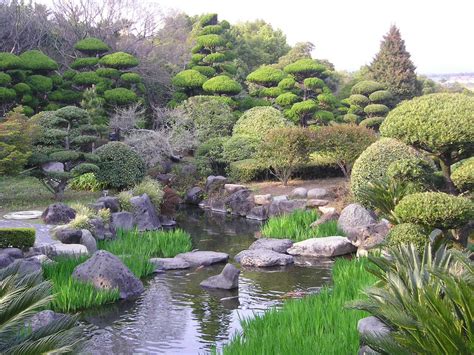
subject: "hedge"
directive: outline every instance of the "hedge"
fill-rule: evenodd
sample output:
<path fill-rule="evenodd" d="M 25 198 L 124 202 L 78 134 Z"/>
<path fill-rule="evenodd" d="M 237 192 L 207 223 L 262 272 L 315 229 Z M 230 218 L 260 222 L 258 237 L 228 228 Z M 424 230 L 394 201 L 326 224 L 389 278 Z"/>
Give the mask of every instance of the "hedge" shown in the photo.
<path fill-rule="evenodd" d="M 142 80 L 140 75 L 136 73 L 125 73 L 120 76 L 120 78 L 121 80 L 128 83 L 140 83 L 141 81 Z"/>
<path fill-rule="evenodd" d="M 226 58 L 225 54 L 221 53 L 212 53 L 207 55 L 203 58 L 203 62 L 208 63 L 216 63 L 223 62 L 227 59 Z"/>
<path fill-rule="evenodd" d="M 23 250 L 28 248 L 33 247 L 35 240 L 35 236 L 36 232 L 34 228 L 0 228 L 0 248 L 10 248 L 8 247 L 23 249 Z"/>

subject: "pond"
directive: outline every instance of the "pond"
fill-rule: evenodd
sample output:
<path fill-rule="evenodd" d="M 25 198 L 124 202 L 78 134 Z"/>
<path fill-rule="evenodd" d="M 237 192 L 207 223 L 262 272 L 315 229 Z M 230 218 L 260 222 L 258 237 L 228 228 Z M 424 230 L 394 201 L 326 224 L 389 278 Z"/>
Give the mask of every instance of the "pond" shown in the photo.
<path fill-rule="evenodd" d="M 240 328 L 240 318 L 250 317 L 257 312 L 262 312 L 269 307 L 281 305 L 290 292 L 317 292 L 321 286 L 330 282 L 330 262 L 323 263 L 310 260 L 299 260 L 295 266 L 267 269 L 242 269 L 238 291 L 210 291 L 202 289 L 199 284 L 203 279 L 221 272 L 223 264 L 192 270 L 169 271 L 156 275 L 144 282 L 146 290 L 138 300 L 131 302 L 123 302 L 84 312 L 82 318 L 87 328 L 86 332 L 89 338 L 84 349 L 84 353 L 103 354 L 128 354 L 173 353 L 188 354 L 208 353 L 215 345 L 219 350 Z M 179 227 L 189 232 L 193 239 L 193 245 L 196 249 L 217 251 L 229 253 L 232 260 L 235 254 L 247 248 L 255 239 L 255 234 L 260 228 L 259 222 L 221 214 L 215 214 L 197 209 L 187 209 L 179 212 L 177 219 Z"/>

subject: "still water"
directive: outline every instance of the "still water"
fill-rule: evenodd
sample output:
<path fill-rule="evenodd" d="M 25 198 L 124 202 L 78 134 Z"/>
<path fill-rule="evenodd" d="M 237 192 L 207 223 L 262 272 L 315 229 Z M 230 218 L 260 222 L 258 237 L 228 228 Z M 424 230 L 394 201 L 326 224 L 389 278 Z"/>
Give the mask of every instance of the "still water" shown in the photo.
<path fill-rule="evenodd" d="M 240 319 L 262 312 L 269 307 L 280 306 L 290 292 L 317 292 L 321 286 L 330 282 L 330 263 L 322 263 L 311 260 L 298 260 L 296 265 L 287 267 L 268 269 L 255 269 L 241 268 L 239 291 L 210 291 L 200 288 L 199 283 L 206 278 L 220 273 L 224 265 L 216 265 L 196 270 L 169 271 L 156 275 L 145 281 L 145 291 L 138 300 L 131 302 L 122 302 L 86 312 L 81 316 L 87 328 L 88 341 L 83 351 L 89 354 L 207 354 L 215 345 L 219 350 L 240 328 Z M 255 233 L 260 229 L 260 223 L 241 218 L 207 212 L 197 209 L 187 209 L 180 212 L 176 217 L 179 227 L 191 233 L 194 249 L 228 252 L 232 261 L 234 255 L 247 248 L 255 239 Z"/>

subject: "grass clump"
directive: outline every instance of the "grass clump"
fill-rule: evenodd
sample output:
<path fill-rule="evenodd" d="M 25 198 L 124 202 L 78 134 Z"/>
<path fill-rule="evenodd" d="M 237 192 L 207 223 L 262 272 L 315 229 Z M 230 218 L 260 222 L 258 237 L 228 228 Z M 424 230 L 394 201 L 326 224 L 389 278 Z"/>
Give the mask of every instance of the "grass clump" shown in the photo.
<path fill-rule="evenodd" d="M 318 213 L 313 210 L 296 210 L 290 214 L 271 218 L 267 222 L 261 229 L 262 236 L 270 238 L 277 238 L 282 239 L 287 238 L 297 242 L 312 238 L 335 236 L 339 236 L 344 235 L 342 231 L 337 228 L 337 221 L 329 221 L 322 224 L 315 228 L 310 227 L 311 223 L 315 222 L 319 217 Z"/>
<path fill-rule="evenodd" d="M 368 262 L 366 259 L 354 260 L 338 259 L 334 265 L 333 274 L 334 288 L 324 287 L 319 294 L 308 296 L 301 300 L 291 300 L 285 303 L 281 309 L 273 308 L 260 315 L 256 315 L 254 319 L 244 319 L 241 323 L 244 332 L 235 336 L 228 345 L 224 347 L 222 353 L 226 355 L 239 354 L 353 354 L 357 353 L 359 346 L 359 338 L 357 330 L 357 322 L 367 314 L 365 312 L 345 310 L 344 307 L 347 302 L 361 297 L 362 289 L 374 283 L 376 278 L 364 269 Z"/>

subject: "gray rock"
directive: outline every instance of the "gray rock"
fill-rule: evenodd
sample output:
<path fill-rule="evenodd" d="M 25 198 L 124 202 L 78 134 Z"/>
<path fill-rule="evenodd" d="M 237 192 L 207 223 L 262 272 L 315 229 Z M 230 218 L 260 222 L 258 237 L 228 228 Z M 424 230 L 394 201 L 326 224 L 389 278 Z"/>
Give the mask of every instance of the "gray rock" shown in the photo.
<path fill-rule="evenodd" d="M 103 203 L 105 207 L 111 211 L 111 213 L 118 212 L 120 211 L 120 203 L 118 197 L 106 196 L 104 197 L 102 197 L 97 200 L 98 203 Z"/>
<path fill-rule="evenodd" d="M 300 242 L 294 243 L 292 247 L 287 252 L 291 255 L 295 255 L 319 257 L 333 257 L 352 253 L 356 251 L 356 247 L 345 237 L 335 236 L 330 236 L 332 237 L 315 238 L 308 239 Z"/>
<path fill-rule="evenodd" d="M 193 252 L 181 253 L 175 257 L 183 259 L 189 263 L 193 266 L 208 266 L 217 263 L 227 262 L 229 255 L 225 253 L 220 252 L 208 251 L 191 251 Z"/>
<path fill-rule="evenodd" d="M 358 321 L 357 329 L 361 337 L 368 336 L 378 336 L 376 335 L 383 336 L 390 334 L 390 329 L 381 321 L 377 318 L 373 316 L 368 316 L 370 317 L 363 318 Z"/>
<path fill-rule="evenodd" d="M 318 199 L 308 199 L 306 205 L 308 207 L 313 207 L 311 208 L 317 207 L 324 206 L 328 204 L 329 202 L 328 200 Z"/>
<path fill-rule="evenodd" d="M 89 207 L 95 211 L 96 212 L 97 212 L 102 209 L 104 209 L 106 208 L 104 203 L 102 202 L 95 202 L 97 203 L 92 203 L 87 206 Z"/>
<path fill-rule="evenodd" d="M 65 244 L 80 244 L 80 240 L 82 236 L 82 233 L 80 229 L 71 228 L 67 227 L 66 228 L 60 227 L 58 227 L 55 232 L 55 235 L 56 239 Z"/>
<path fill-rule="evenodd" d="M 269 205 L 268 209 L 269 213 L 269 217 L 276 216 L 284 215 L 285 214 L 289 214 L 296 210 L 301 209 L 306 209 L 306 200 L 277 200 L 273 199 L 275 200 Z"/>
<path fill-rule="evenodd" d="M 224 184 L 224 189 L 226 193 L 231 194 L 237 191 L 247 189 L 244 185 L 236 184 Z"/>
<path fill-rule="evenodd" d="M 352 244 L 363 249 L 370 249 L 375 247 L 383 243 L 390 230 L 389 224 L 385 221 L 381 221 L 381 222 L 364 226 L 352 228 L 348 228 L 346 232 L 346 237 L 350 240 Z"/>
<path fill-rule="evenodd" d="M 159 218 L 159 220 L 162 226 L 165 227 L 173 227 L 177 225 L 177 222 L 171 218 L 167 216 L 163 215 L 160 215 Z"/>
<path fill-rule="evenodd" d="M 43 254 L 36 254 L 38 255 L 34 255 L 28 258 L 29 259 L 38 261 L 39 263 L 43 265 L 44 264 L 48 264 L 54 262 L 45 255 Z"/>
<path fill-rule="evenodd" d="M 116 288 L 119 290 L 121 299 L 132 299 L 137 297 L 144 291 L 144 287 L 141 281 L 133 275 L 133 274 L 122 262 L 118 257 L 104 250 L 98 250 L 93 256 L 83 263 L 77 266 L 74 270 L 72 276 L 79 281 L 90 282 L 98 289 L 112 289 Z"/>
<path fill-rule="evenodd" d="M 242 251 L 236 255 L 234 259 L 238 262 L 243 266 L 261 267 L 282 266 L 294 263 L 294 258 L 290 255 L 275 252 L 271 250 L 265 249 L 254 249 L 252 250 L 246 250 Z"/>
<path fill-rule="evenodd" d="M 201 202 L 203 198 L 204 192 L 201 188 L 196 186 L 197 187 L 193 187 L 189 190 L 187 192 L 184 199 L 184 202 L 188 204 L 197 205 Z"/>
<path fill-rule="evenodd" d="M 209 206 L 212 211 L 222 213 L 227 213 L 224 200 L 220 198 L 213 198 L 208 201 L 209 202 Z"/>
<path fill-rule="evenodd" d="M 111 220 L 110 224 L 113 229 L 116 230 L 122 229 L 125 230 L 129 230 L 134 228 L 134 221 L 133 214 L 129 212 L 116 212 L 111 214 Z"/>
<path fill-rule="evenodd" d="M 32 274 L 33 273 L 41 273 L 42 269 L 41 264 L 39 261 L 32 259 L 17 259 L 10 265 L 13 267 L 18 267 L 17 275 L 21 277 Z"/>
<path fill-rule="evenodd" d="M 255 206 L 254 200 L 250 190 L 239 190 L 231 194 L 225 198 L 224 202 L 226 211 L 230 211 L 231 214 L 242 216 L 246 216 Z"/>
<path fill-rule="evenodd" d="M 133 214 L 137 229 L 140 231 L 155 230 L 161 227 L 161 224 L 157 215 L 154 207 L 150 199 L 147 194 L 144 194 L 140 196 L 131 197 L 130 201 L 133 207 Z"/>
<path fill-rule="evenodd" d="M 207 177 L 206 181 L 205 190 L 208 193 L 212 193 L 222 189 L 225 184 L 226 184 L 227 180 L 225 177 L 221 176 L 214 176 L 212 175 Z"/>
<path fill-rule="evenodd" d="M 50 162 L 42 164 L 42 170 L 46 172 L 64 172 L 64 164 L 60 162 Z"/>
<path fill-rule="evenodd" d="M 333 207 L 321 206 L 319 208 L 318 206 L 318 210 L 322 213 L 325 214 L 329 213 L 333 213 L 338 212 L 335 210 L 337 209 Z"/>
<path fill-rule="evenodd" d="M 350 231 L 351 228 L 361 227 L 377 223 L 376 216 L 373 212 L 366 209 L 360 204 L 355 203 L 347 206 L 343 209 L 340 215 L 338 222 L 338 227 L 346 233 Z"/>
<path fill-rule="evenodd" d="M 69 244 L 57 243 L 53 244 L 45 245 L 35 248 L 37 252 L 38 251 L 46 255 L 50 258 L 57 256 L 73 256 L 86 255 L 89 253 L 85 245 L 79 244 Z"/>
<path fill-rule="evenodd" d="M 308 191 L 307 189 L 303 187 L 299 187 L 292 190 L 289 196 L 293 199 L 306 199 L 307 197 Z"/>
<path fill-rule="evenodd" d="M 186 269 L 191 267 L 191 264 L 183 259 L 178 257 L 173 257 L 175 258 L 154 258 L 150 259 L 150 262 L 154 265 L 155 265 L 157 271 L 162 270 L 169 270 Z"/>
<path fill-rule="evenodd" d="M 268 210 L 267 206 L 263 205 L 259 205 L 254 207 L 247 213 L 246 218 L 254 220 L 257 220 L 262 221 L 268 219 Z"/>
<path fill-rule="evenodd" d="M 228 290 L 238 288 L 238 282 L 239 278 L 240 270 L 235 267 L 234 265 L 230 264 L 226 264 L 223 270 L 219 275 L 213 276 L 201 282 L 199 286 L 206 288 L 220 289 L 224 289 Z"/>
<path fill-rule="evenodd" d="M 76 217 L 76 213 L 73 209 L 66 205 L 62 203 L 56 203 L 48 206 L 46 210 L 43 212 L 42 217 L 43 221 L 47 224 L 64 224 L 68 223 Z"/>
<path fill-rule="evenodd" d="M 17 248 L 3 248 L 5 249 L 0 249 L 0 255 L 7 255 L 15 259 L 22 258 L 24 257 L 24 254 L 22 250 Z"/>
<path fill-rule="evenodd" d="M 368 346 L 366 345 L 365 345 L 359 348 L 358 355 L 377 355 L 381 353 L 377 352 Z"/>
<path fill-rule="evenodd" d="M 69 317 L 68 315 L 54 312 L 50 310 L 43 310 L 33 315 L 25 325 L 31 328 L 32 331 L 36 331 L 41 328 L 49 325 L 53 322 L 61 319 Z"/>
<path fill-rule="evenodd" d="M 6 254 L 0 254 L 0 268 L 4 268 L 8 266 L 13 263 L 15 259 Z"/>
<path fill-rule="evenodd" d="M 262 249 L 270 250 L 274 251 L 278 253 L 286 253 L 288 249 L 292 247 L 293 243 L 290 239 L 263 238 L 260 238 L 250 245 L 249 250 Z"/>
<path fill-rule="evenodd" d="M 333 213 L 328 213 L 324 214 L 317 220 L 310 225 L 310 227 L 315 228 L 321 224 L 325 223 L 329 221 L 336 221 L 339 219 L 340 215 L 336 212 L 331 212 Z"/>
<path fill-rule="evenodd" d="M 106 239 L 106 233 L 107 231 L 104 223 L 102 219 L 100 218 L 91 218 L 89 221 L 90 227 L 91 225 L 90 231 L 96 240 L 101 240 Z"/>
<path fill-rule="evenodd" d="M 81 238 L 79 242 L 79 244 L 86 246 L 88 252 L 91 254 L 95 253 L 97 250 L 97 243 L 95 239 L 89 231 L 85 229 L 83 229 Z"/>
<path fill-rule="evenodd" d="M 288 196 L 286 195 L 278 195 L 273 197 L 273 201 L 277 202 L 282 201 L 286 201 L 288 200 Z"/>
<path fill-rule="evenodd" d="M 254 203 L 257 205 L 267 205 L 271 203 L 272 201 L 272 195 L 270 194 L 264 194 L 262 195 L 254 195 Z"/>
<path fill-rule="evenodd" d="M 327 199 L 333 197 L 331 193 L 329 193 L 327 189 L 323 188 L 315 188 L 308 190 L 307 197 L 309 199 Z"/>

